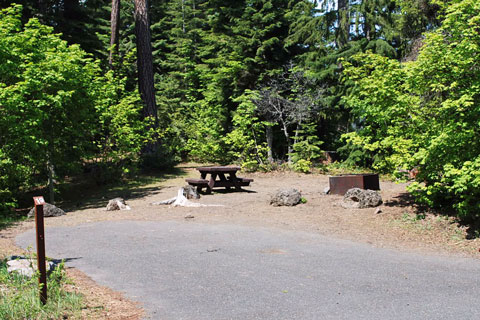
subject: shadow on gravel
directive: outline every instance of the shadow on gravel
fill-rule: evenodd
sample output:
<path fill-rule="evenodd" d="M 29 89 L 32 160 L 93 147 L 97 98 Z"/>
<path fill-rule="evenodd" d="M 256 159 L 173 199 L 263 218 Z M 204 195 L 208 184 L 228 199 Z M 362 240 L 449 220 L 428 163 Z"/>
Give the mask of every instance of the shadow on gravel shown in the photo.
<path fill-rule="evenodd" d="M 414 198 L 410 193 L 406 192 L 404 192 L 395 197 L 391 200 L 387 201 L 385 201 L 384 205 L 388 207 L 397 207 L 404 208 L 411 207 L 415 210 L 417 214 L 423 214 L 428 212 L 432 213 L 436 215 L 440 215 L 443 213 L 433 211 L 427 207 L 427 206 L 416 203 Z"/>
<path fill-rule="evenodd" d="M 406 192 L 399 195 L 391 200 L 385 202 L 384 205 L 388 207 L 396 207 L 405 208 L 410 207 L 414 208 L 417 215 L 420 214 L 430 213 L 438 216 L 455 217 L 455 221 L 458 225 L 466 227 L 466 233 L 467 231 L 466 239 L 473 239 L 480 238 L 480 220 L 462 220 L 458 218 L 455 212 L 446 210 L 435 210 L 423 205 L 419 205 L 409 193 Z"/>
<path fill-rule="evenodd" d="M 124 198 L 126 201 L 140 198 L 160 192 L 165 186 L 158 185 L 164 181 L 169 179 L 181 177 L 187 175 L 187 168 L 174 168 L 166 172 L 152 171 L 143 172 L 134 177 L 117 181 L 107 184 L 100 184 L 89 174 L 81 174 L 77 176 L 68 178 L 56 187 L 55 205 L 61 208 L 66 212 L 70 211 L 94 208 L 106 207 L 109 200 L 118 197 Z M 28 211 L 33 205 L 32 196 L 43 195 L 48 203 L 48 191 L 45 187 L 30 191 L 27 193 L 23 194 L 19 205 L 25 209 L 18 210 L 18 219 L 14 213 L 8 215 L 9 219 L 0 220 L 0 229 L 5 228 L 10 220 L 18 221 L 27 215 Z"/>
<path fill-rule="evenodd" d="M 406 207 L 410 207 L 415 205 L 415 203 L 414 199 L 408 192 L 404 192 L 395 197 L 391 200 L 386 201 L 385 200 L 384 205 L 388 207 L 402 207 L 400 208 Z"/>
<path fill-rule="evenodd" d="M 232 189 L 228 190 L 221 188 L 223 189 L 214 189 L 212 193 L 211 194 L 207 194 L 203 190 L 201 194 L 204 195 L 224 194 L 235 193 L 257 193 L 257 191 L 244 189 L 238 190 Z"/>

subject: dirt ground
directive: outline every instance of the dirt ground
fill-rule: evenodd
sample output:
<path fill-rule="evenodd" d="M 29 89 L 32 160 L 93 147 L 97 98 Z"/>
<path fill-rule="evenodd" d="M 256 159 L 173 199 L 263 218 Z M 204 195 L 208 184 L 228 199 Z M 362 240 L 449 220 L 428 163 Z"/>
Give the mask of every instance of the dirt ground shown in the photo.
<path fill-rule="evenodd" d="M 287 172 L 240 174 L 255 180 L 250 187 L 245 188 L 248 192 L 225 192 L 219 191 L 195 201 L 200 203 L 222 205 L 214 207 L 184 207 L 156 206 L 151 204 L 175 196 L 179 187 L 183 186 L 185 177 L 198 177 L 198 172 L 192 167 L 181 168 L 186 174 L 159 182 L 139 187 L 131 191 L 125 199 L 132 209 L 128 211 L 104 211 L 108 197 L 97 201 L 79 200 L 76 210 L 70 210 L 66 216 L 46 219 L 46 240 L 48 256 L 48 227 L 61 226 L 73 226 L 81 223 L 110 220 L 169 220 L 184 221 L 188 223 L 235 224 L 248 226 L 269 227 L 306 231 L 370 244 L 376 247 L 384 247 L 433 254 L 465 256 L 480 258 L 480 239 L 466 240 L 467 229 L 457 224 L 450 218 L 429 213 L 420 213 L 411 203 L 405 191 L 405 185 L 387 181 L 381 181 L 380 192 L 384 202 L 380 207 L 382 213 L 375 213 L 376 208 L 358 209 L 345 209 L 338 204 L 342 196 L 326 195 L 322 192 L 328 185 L 328 176 L 316 174 L 300 174 Z M 75 289 L 85 295 L 88 307 L 84 312 L 85 317 L 97 319 L 140 319 L 143 313 L 137 304 L 126 299 L 119 293 L 97 285 L 85 275 L 74 269 L 69 269 L 68 273 L 75 281 Z M 0 251 L 3 255 L 18 254 L 22 251 L 14 245 L 14 236 L 33 227 L 35 222 L 28 220 L 8 229 L 0 231 Z M 297 188 L 308 202 L 292 207 L 272 207 L 268 202 L 277 189 L 289 187 Z"/>

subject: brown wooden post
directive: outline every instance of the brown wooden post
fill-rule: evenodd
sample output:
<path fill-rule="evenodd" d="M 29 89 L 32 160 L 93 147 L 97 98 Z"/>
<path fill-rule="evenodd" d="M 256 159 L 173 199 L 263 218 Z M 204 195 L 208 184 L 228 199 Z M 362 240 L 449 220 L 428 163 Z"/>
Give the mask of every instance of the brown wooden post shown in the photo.
<path fill-rule="evenodd" d="M 45 202 L 43 197 L 39 196 L 40 197 L 34 197 L 35 211 L 36 236 L 37 256 L 37 260 L 39 273 L 40 298 L 41 302 L 45 305 L 47 301 L 47 284 L 46 267 L 45 248 L 44 225 L 44 217 L 43 206 Z"/>

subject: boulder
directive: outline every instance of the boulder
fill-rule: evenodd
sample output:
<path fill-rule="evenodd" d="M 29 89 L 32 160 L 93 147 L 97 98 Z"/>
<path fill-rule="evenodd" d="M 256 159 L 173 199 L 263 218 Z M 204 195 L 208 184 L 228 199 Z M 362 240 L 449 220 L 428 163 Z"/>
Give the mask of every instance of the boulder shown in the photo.
<path fill-rule="evenodd" d="M 25 277 L 30 278 L 34 275 L 37 270 L 37 261 L 33 259 L 22 256 L 13 256 L 8 259 L 7 264 L 7 271 L 10 273 L 16 273 Z M 56 268 L 57 264 L 52 261 L 46 261 L 46 268 L 47 272 L 51 272 Z"/>
<path fill-rule="evenodd" d="M 301 194 L 298 190 L 291 188 L 288 189 L 283 189 L 277 190 L 276 194 L 271 198 L 270 204 L 274 206 L 294 206 L 301 202 Z"/>
<path fill-rule="evenodd" d="M 191 185 L 187 185 L 183 187 L 183 195 L 188 199 L 199 199 L 200 197 L 199 193 L 197 191 L 196 187 L 195 187 Z"/>
<path fill-rule="evenodd" d="M 54 217 L 61 216 L 66 214 L 63 210 L 59 208 L 54 205 L 47 203 L 46 203 L 42 206 L 44 207 L 43 209 L 44 217 Z M 35 215 L 35 208 L 33 208 L 29 211 L 28 216 L 29 217 L 34 217 Z"/>
<path fill-rule="evenodd" d="M 111 200 L 109 200 L 109 201 L 106 208 L 107 211 L 124 210 L 128 210 L 132 209 L 128 206 L 123 198 L 115 198 Z"/>
<path fill-rule="evenodd" d="M 361 208 L 376 207 L 382 204 L 382 199 L 379 193 L 373 190 L 366 190 L 358 188 L 350 188 L 345 194 L 341 205 L 345 208 Z"/>

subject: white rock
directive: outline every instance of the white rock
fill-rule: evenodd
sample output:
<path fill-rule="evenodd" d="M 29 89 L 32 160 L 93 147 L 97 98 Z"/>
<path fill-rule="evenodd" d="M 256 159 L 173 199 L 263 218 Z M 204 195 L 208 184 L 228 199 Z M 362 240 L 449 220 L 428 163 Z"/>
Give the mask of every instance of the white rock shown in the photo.
<path fill-rule="evenodd" d="M 131 208 L 127 205 L 126 204 L 125 200 L 121 198 L 114 198 L 116 199 L 109 200 L 109 202 L 107 205 L 106 209 L 107 211 L 124 210 L 131 210 Z"/>
<path fill-rule="evenodd" d="M 10 273 L 15 272 L 25 277 L 30 278 L 34 275 L 37 270 L 37 261 L 35 260 L 25 258 L 16 259 L 7 261 L 7 271 Z M 53 271 L 57 265 L 51 261 L 47 261 L 46 264 L 47 271 Z"/>

